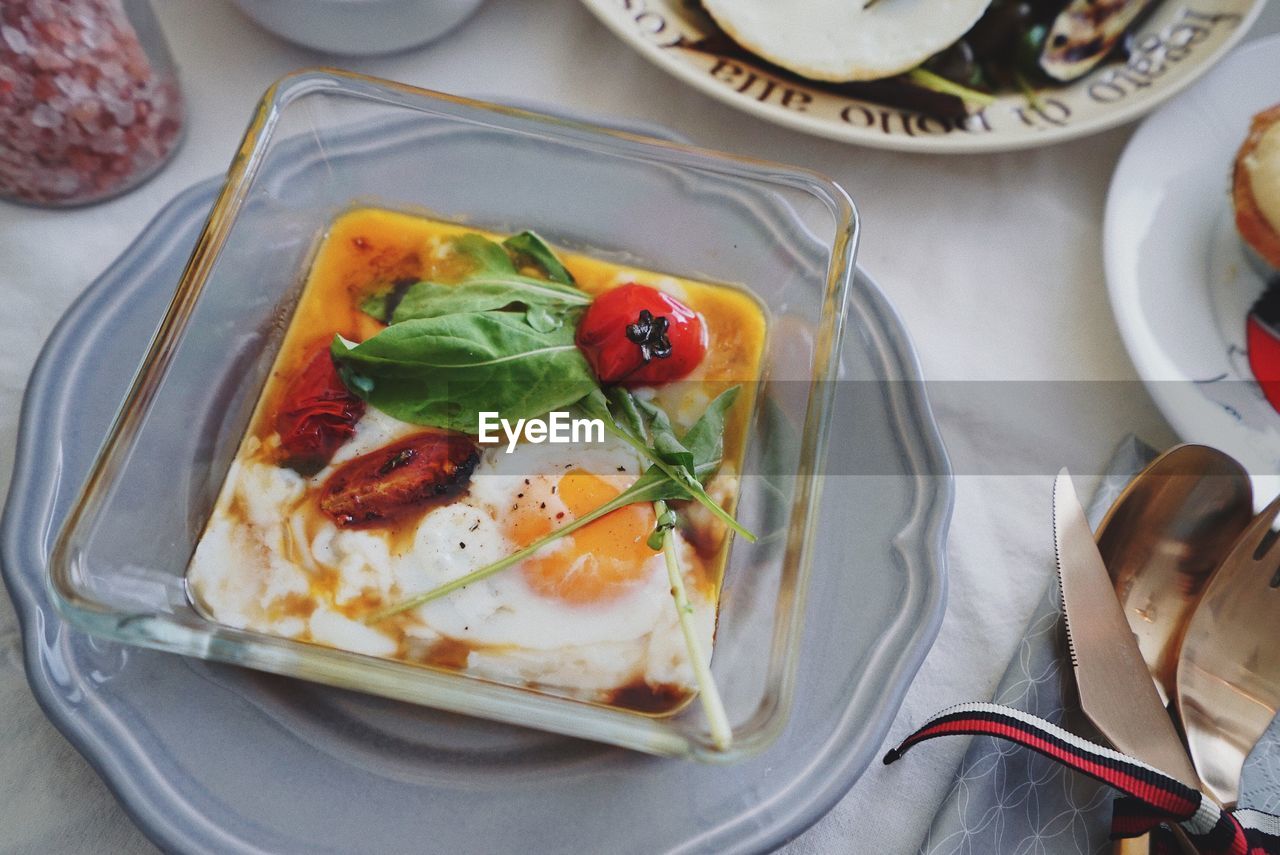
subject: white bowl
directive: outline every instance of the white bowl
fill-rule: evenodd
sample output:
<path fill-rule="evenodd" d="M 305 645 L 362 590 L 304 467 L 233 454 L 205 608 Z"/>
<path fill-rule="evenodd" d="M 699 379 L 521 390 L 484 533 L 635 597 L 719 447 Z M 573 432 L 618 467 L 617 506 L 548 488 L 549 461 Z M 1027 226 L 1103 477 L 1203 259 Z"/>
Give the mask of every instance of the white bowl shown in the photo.
<path fill-rule="evenodd" d="M 330 53 L 349 55 L 369 55 L 384 54 L 422 45 L 443 35 L 471 15 L 483 0 L 234 0 L 235 4 L 250 18 L 266 29 L 291 42 Z"/>

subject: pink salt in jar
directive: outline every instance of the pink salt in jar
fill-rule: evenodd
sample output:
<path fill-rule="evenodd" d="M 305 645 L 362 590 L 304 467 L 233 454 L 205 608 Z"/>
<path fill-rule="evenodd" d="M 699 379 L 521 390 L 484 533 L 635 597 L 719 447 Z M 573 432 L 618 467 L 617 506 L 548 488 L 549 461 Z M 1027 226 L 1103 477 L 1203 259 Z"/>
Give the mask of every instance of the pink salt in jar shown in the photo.
<path fill-rule="evenodd" d="M 172 155 L 183 134 L 183 104 L 172 59 L 148 0 L 1 0 L 0 5 L 0 198 L 44 206 L 72 206 L 99 201 L 129 190 L 156 172 Z"/>

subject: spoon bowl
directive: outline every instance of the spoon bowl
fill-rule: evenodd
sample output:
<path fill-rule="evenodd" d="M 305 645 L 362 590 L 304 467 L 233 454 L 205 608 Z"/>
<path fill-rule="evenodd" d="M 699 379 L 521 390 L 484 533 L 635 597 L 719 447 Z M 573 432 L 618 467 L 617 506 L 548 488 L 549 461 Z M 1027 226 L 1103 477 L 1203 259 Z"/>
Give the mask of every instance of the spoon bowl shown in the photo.
<path fill-rule="evenodd" d="M 1165 705 L 1174 695 L 1179 653 L 1187 626 L 1212 574 L 1253 517 L 1252 490 L 1248 474 L 1234 459 L 1212 448 L 1198 445 L 1180 445 L 1159 456 L 1131 481 L 1114 503 L 1097 529 L 1097 543 L 1127 618 Z"/>

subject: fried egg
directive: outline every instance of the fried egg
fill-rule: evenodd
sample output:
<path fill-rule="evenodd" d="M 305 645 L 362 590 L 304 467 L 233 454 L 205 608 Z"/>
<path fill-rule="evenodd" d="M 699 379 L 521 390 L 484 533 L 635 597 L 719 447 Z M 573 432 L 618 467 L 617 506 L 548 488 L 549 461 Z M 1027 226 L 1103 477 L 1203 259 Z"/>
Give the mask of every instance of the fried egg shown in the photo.
<path fill-rule="evenodd" d="M 702 0 L 704 7 L 722 29 L 741 46 L 775 64 L 811 79 L 837 82 L 880 79 L 908 71 L 954 43 L 974 25 L 989 5 L 991 0 L 800 0 L 786 3 L 775 0 Z"/>
<path fill-rule="evenodd" d="M 437 587 L 517 552 L 612 500 L 638 477 L 643 467 L 634 450 L 618 441 L 585 445 L 520 444 L 509 454 L 504 446 L 485 448 L 466 491 L 402 529 L 340 528 L 315 510 L 312 493 L 338 464 L 397 440 L 416 429 L 371 408 L 327 469 L 308 479 L 253 455 L 243 456 L 233 467 L 188 574 L 193 600 L 220 622 L 376 656 L 416 659 L 434 665 L 445 657 L 454 668 L 491 679 L 548 688 L 573 697 L 606 701 L 610 692 L 639 683 L 693 691 L 695 682 L 673 602 L 664 557 L 646 544 L 655 522 L 650 504 L 627 505 L 548 544 L 514 566 L 398 616 L 372 625 L 363 620 L 373 611 Z M 676 536 L 702 647 L 709 654 L 715 619 L 714 594 L 701 575 L 697 551 Z"/>

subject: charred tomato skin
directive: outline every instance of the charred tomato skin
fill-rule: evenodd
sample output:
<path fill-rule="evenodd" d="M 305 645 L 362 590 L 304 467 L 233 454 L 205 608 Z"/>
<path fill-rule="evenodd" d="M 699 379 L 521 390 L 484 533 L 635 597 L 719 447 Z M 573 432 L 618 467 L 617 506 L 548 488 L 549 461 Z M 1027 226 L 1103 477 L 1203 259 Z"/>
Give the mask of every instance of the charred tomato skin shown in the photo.
<path fill-rule="evenodd" d="M 704 358 L 707 348 L 707 334 L 702 318 L 690 308 L 667 293 L 645 285 L 628 283 L 609 290 L 596 297 L 585 313 L 577 329 L 576 342 L 599 380 L 605 384 L 619 384 L 629 386 L 656 385 L 681 379 L 693 371 Z"/>
<path fill-rule="evenodd" d="M 328 464 L 339 447 L 354 435 L 356 424 L 365 412 L 365 403 L 347 389 L 341 380 L 326 342 L 315 346 L 299 371 L 288 381 L 276 411 L 274 423 L 281 445 L 281 464 L 307 475 L 313 474 Z"/>
<path fill-rule="evenodd" d="M 465 488 L 479 459 L 479 450 L 470 437 L 451 431 L 432 429 L 417 433 L 343 463 L 329 475 L 321 489 L 318 500 L 321 511 L 340 527 L 373 526 L 392 523 L 423 508 L 427 504 L 455 494 Z"/>

